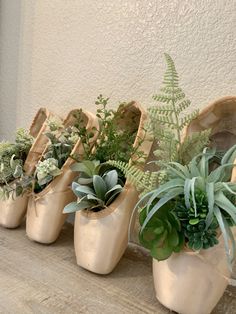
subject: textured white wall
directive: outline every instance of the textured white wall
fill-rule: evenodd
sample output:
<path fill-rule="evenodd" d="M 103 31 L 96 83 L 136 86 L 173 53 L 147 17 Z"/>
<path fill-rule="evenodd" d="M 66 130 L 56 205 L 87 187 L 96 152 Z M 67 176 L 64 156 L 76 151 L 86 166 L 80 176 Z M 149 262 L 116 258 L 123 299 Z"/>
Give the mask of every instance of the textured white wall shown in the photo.
<path fill-rule="evenodd" d="M 18 78 L 18 65 L 20 38 L 20 26 L 21 22 L 20 20 L 21 14 L 20 5 L 20 1 L 0 0 L 0 138 L 4 138 L 9 137 L 15 129 L 16 121 L 17 88 Z"/>
<path fill-rule="evenodd" d="M 110 96 L 114 105 L 119 101 L 135 99 L 146 106 L 153 104 L 151 97 L 159 88 L 165 68 L 163 52 L 169 52 L 175 60 L 181 79 L 182 86 L 191 100 L 194 106 L 204 107 L 210 101 L 236 92 L 236 40 L 235 36 L 236 24 L 236 0 L 230 0 L 159 0 L 118 0 L 114 1 L 108 0 L 21 0 L 21 20 L 19 54 L 19 68 L 17 74 L 16 126 L 27 126 L 39 106 L 47 106 L 58 113 L 65 114 L 69 109 L 80 106 L 95 111 L 94 100 L 99 93 Z M 8 107 L 8 103 L 1 103 L 7 115 L 12 112 L 12 108 Z M 13 120 L 5 129 L 9 130 L 15 127 Z M 1 122 L 5 116 L 1 114 Z"/>

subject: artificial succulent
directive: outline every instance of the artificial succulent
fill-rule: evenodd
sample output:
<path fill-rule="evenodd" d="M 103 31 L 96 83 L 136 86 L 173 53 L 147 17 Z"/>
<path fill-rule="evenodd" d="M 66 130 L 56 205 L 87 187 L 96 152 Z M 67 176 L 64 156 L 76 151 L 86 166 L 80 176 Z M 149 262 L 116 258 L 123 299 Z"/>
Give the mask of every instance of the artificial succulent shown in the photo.
<path fill-rule="evenodd" d="M 101 165 L 99 161 L 85 161 L 73 165 L 72 170 L 80 172 L 79 176 L 72 184 L 72 189 L 74 193 L 77 197 L 77 202 L 73 202 L 67 205 L 64 209 L 64 213 L 68 213 L 77 211 L 85 209 L 93 211 L 99 211 L 110 205 L 112 201 L 116 198 L 123 188 L 122 185 L 124 184 L 120 181 L 117 170 L 105 170 L 104 165 Z"/>
<path fill-rule="evenodd" d="M 139 232 L 139 238 L 140 242 L 145 248 L 149 249 L 152 257 L 158 260 L 162 260 L 166 259 L 174 252 L 179 252 L 183 248 L 184 242 L 184 236 L 181 230 L 181 226 L 180 222 L 178 218 L 173 210 L 173 204 L 165 204 L 152 218 L 147 224 L 143 232 Z M 139 215 L 139 220 L 141 226 L 144 222 L 148 213 L 145 206 L 141 211 Z"/>

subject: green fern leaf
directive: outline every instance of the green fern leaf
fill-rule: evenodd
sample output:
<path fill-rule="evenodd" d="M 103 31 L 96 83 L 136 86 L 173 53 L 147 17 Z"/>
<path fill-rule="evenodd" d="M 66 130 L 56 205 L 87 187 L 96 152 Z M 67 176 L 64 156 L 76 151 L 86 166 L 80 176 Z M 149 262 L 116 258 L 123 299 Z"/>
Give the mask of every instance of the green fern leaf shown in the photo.
<path fill-rule="evenodd" d="M 152 190 L 157 186 L 158 180 L 159 175 L 158 172 L 143 171 L 137 168 L 136 166 L 130 165 L 124 162 L 111 160 L 106 163 L 122 171 L 127 179 L 135 186 L 137 190 L 143 193 L 146 193 Z"/>
<path fill-rule="evenodd" d="M 202 151 L 204 147 L 208 146 L 211 132 L 211 129 L 210 129 L 200 132 L 195 132 L 190 136 L 186 137 L 180 147 L 179 153 L 182 159 L 180 160 L 182 164 L 188 164 L 192 159 L 192 157 L 197 155 Z"/>
<path fill-rule="evenodd" d="M 185 98 L 185 94 L 179 85 L 179 79 L 174 62 L 168 54 L 165 54 L 167 69 L 164 75 L 163 86 L 160 90 L 161 93 L 153 96 L 153 99 L 158 102 L 158 106 L 149 108 L 148 113 L 149 117 L 148 130 L 151 131 L 158 144 L 158 149 L 154 152 L 155 156 L 166 163 L 173 161 L 179 162 L 184 159 L 182 155 L 186 148 L 181 149 L 182 144 L 181 137 L 183 129 L 199 114 L 197 110 L 189 114 L 184 114 L 185 110 L 191 105 L 191 101 Z M 196 152 L 198 153 L 201 151 L 203 143 L 206 143 L 206 138 L 202 135 L 195 135 L 192 140 L 195 143 L 194 146 L 188 145 L 188 151 L 187 156 L 193 156 Z"/>

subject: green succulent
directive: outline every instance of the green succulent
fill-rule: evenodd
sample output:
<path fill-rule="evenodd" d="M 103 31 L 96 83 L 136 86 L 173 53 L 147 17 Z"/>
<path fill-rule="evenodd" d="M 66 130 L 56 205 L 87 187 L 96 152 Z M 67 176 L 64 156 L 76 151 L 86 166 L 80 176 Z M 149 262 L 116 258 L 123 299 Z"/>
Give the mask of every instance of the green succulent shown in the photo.
<path fill-rule="evenodd" d="M 99 160 L 95 160 L 91 161 L 89 160 L 85 160 L 82 162 L 75 163 L 71 166 L 71 170 L 79 173 L 79 178 L 78 176 L 77 182 L 81 184 L 91 184 L 93 180 L 93 176 L 96 175 L 97 175 L 102 172 L 101 167 L 102 165 Z"/>
<path fill-rule="evenodd" d="M 123 189 L 122 184 L 119 179 L 118 172 L 115 170 L 106 170 L 105 172 L 99 161 L 84 161 L 84 162 L 75 164 L 72 168 L 75 171 L 80 171 L 80 175 L 75 182 L 72 183 L 72 189 L 74 193 L 78 198 L 77 202 L 73 202 L 69 204 L 65 207 L 63 212 L 66 213 L 74 212 L 80 210 L 86 209 L 88 210 L 97 211 L 101 210 L 110 205 L 122 190 Z"/>
<path fill-rule="evenodd" d="M 192 205 L 190 209 L 185 206 L 184 196 L 178 198 L 174 210 L 181 223 L 181 226 L 184 233 L 185 239 L 189 248 L 196 250 L 207 249 L 214 246 L 214 245 L 218 244 L 217 233 L 219 225 L 215 217 L 207 229 L 206 226 L 206 219 L 208 212 L 208 202 L 205 194 L 201 192 L 196 192 L 195 197 L 196 204 L 197 208 L 197 216 L 195 216 L 195 211 Z"/>
<path fill-rule="evenodd" d="M 184 242 L 184 237 L 181 231 L 181 225 L 179 220 L 175 213 L 174 213 L 172 204 L 169 203 L 164 205 L 149 221 L 143 231 L 139 233 L 139 239 L 141 244 L 146 248 L 150 250 L 151 256 L 159 261 L 167 259 L 173 252 L 179 252 L 183 248 Z M 139 215 L 139 220 L 141 226 L 146 219 L 148 212 L 145 206 L 141 211 Z"/>
<path fill-rule="evenodd" d="M 217 236 L 218 236 L 217 232 L 219 228 L 219 226 L 216 220 L 214 220 L 206 230 L 206 224 L 202 221 L 200 222 L 196 225 L 192 225 L 190 224 L 183 227 L 184 229 L 184 234 L 186 238 L 188 241 L 187 243 L 189 248 L 190 248 L 196 251 L 203 249 L 207 249 L 219 243 Z"/>
<path fill-rule="evenodd" d="M 172 201 L 178 201 L 179 197 L 184 197 L 184 204 L 188 211 L 189 223 L 193 225 L 200 223 L 201 219 L 205 222 L 205 229 L 208 233 L 206 237 L 208 240 L 208 244 L 205 248 L 210 244 L 214 245 L 215 234 L 212 229 L 216 221 L 223 236 L 227 257 L 231 264 L 235 257 L 235 241 L 230 226 L 236 223 L 236 207 L 233 200 L 236 194 L 236 183 L 230 182 L 233 165 L 236 155 L 236 144 L 226 152 L 221 161 L 221 165 L 210 173 L 210 165 L 215 155 L 215 151 L 204 149 L 203 153 L 196 156 L 185 166 L 176 162 L 170 162 L 167 166 L 167 182 L 143 196 L 136 206 L 135 210 L 140 206 L 146 206 L 148 214 L 142 225 L 140 233 L 143 233 L 155 214 L 166 204 Z M 198 207 L 198 193 L 204 194 L 207 201 L 207 206 L 203 205 L 203 209 Z M 201 244 L 204 249 L 202 242 L 195 245 L 195 240 L 191 237 L 191 242 L 189 238 L 185 240 L 193 248 L 197 249 Z M 212 241 L 209 240 L 209 235 L 212 231 Z M 207 215 L 205 216 L 204 210 L 207 207 Z M 230 241 L 232 245 L 232 250 L 229 245 Z M 196 234 L 196 237 L 200 236 Z M 181 228 L 183 229 L 182 223 Z"/>

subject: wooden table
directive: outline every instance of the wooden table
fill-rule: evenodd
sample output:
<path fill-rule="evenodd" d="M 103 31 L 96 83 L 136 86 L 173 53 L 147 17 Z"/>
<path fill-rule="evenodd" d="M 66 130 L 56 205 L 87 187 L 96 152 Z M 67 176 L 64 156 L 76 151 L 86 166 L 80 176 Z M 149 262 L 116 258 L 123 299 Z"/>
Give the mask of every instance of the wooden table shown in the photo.
<path fill-rule="evenodd" d="M 157 314 L 171 313 L 156 300 L 153 287 L 151 264 L 151 258 L 138 248 L 133 245 L 128 248 L 124 256 L 114 271 L 111 275 L 103 276 L 95 275 L 77 266 L 73 249 L 73 226 L 67 223 L 58 241 L 50 246 L 42 245 L 32 242 L 26 238 L 24 226 L 18 229 L 12 230 L 0 228 L 0 313 L 23 314 L 33 313 L 37 314 L 58 313 L 77 313 L 120 314 L 159 313 Z M 229 287 L 213 313 L 236 314 L 236 287 Z"/>

